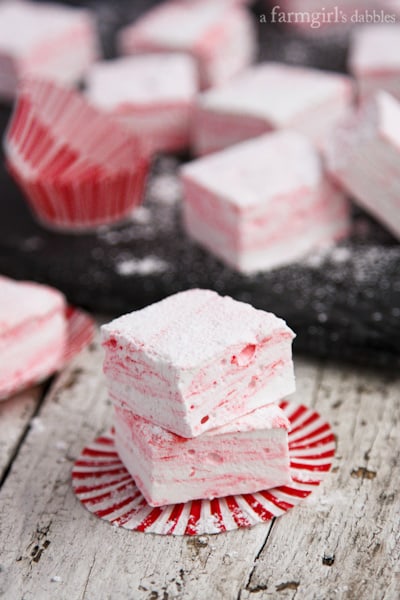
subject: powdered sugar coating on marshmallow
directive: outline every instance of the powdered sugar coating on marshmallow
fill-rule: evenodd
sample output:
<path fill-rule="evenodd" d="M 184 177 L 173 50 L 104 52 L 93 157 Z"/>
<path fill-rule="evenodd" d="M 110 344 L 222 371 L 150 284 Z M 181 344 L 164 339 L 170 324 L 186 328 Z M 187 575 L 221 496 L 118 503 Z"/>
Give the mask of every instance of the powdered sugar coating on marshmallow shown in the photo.
<path fill-rule="evenodd" d="M 363 102 L 379 90 L 387 91 L 400 100 L 400 24 L 375 24 L 356 28 L 353 34 L 350 52 L 349 63 L 350 70 L 357 80 L 360 96 Z"/>
<path fill-rule="evenodd" d="M 319 144 L 326 134 L 349 108 L 353 94 L 353 86 L 350 79 L 345 76 L 302 67 L 297 67 L 270 62 L 253 66 L 223 86 L 208 91 L 198 97 L 193 129 L 193 144 L 196 154 L 206 154 L 275 129 L 289 128 L 299 131 Z"/>
<path fill-rule="evenodd" d="M 294 335 L 283 320 L 263 311 L 208 290 L 190 290 L 170 297 L 160 302 L 115 320 L 102 328 L 103 342 L 106 352 L 104 367 L 111 399 L 118 405 L 125 403 L 137 414 L 181 436 L 192 437 L 233 420 L 259 407 L 273 402 L 294 391 L 294 381 L 291 346 Z"/>
<path fill-rule="evenodd" d="M 179 150 L 188 146 L 190 122 L 194 98 L 198 88 L 196 63 L 189 55 L 180 53 L 154 53 L 116 59 L 95 64 L 89 71 L 87 77 L 87 97 L 92 104 L 111 113 L 125 125 L 133 129 L 147 144 L 150 152 Z"/>
<path fill-rule="evenodd" d="M 184 221 L 186 229 L 190 236 L 229 265 L 244 273 L 250 273 L 287 264 L 301 258 L 312 249 L 321 244 L 327 244 L 347 234 L 349 227 L 349 206 L 342 193 L 325 176 L 319 154 L 307 138 L 293 131 L 282 131 L 264 135 L 187 164 L 181 170 L 184 190 Z"/>
<path fill-rule="evenodd" d="M 19 79 L 27 75 L 45 77 L 63 83 L 71 83 L 79 80 L 87 68 L 99 55 L 99 46 L 94 19 L 89 11 L 55 4 L 31 2 L 21 0 L 7 1 L 0 3 L 0 97 L 10 98 L 14 96 Z"/>
<path fill-rule="evenodd" d="M 133 54 L 149 52 L 186 52 L 195 58 L 197 62 L 201 87 L 205 88 L 226 81 L 251 63 L 255 54 L 255 33 L 250 15 L 245 8 L 228 1 L 203 0 L 199 2 L 183 2 L 171 0 L 154 8 L 120 32 L 119 43 L 122 54 Z"/>
<path fill-rule="evenodd" d="M 400 240 L 400 173 L 398 167 L 400 159 L 400 103 L 393 97 L 382 90 L 362 106 L 362 110 L 350 117 L 335 133 L 326 145 L 325 154 L 328 168 L 334 178 L 353 199 L 375 217 Z"/>
<path fill-rule="evenodd" d="M 6 398 L 10 393 L 14 393 L 30 384 L 36 383 L 49 375 L 59 367 L 65 350 L 66 336 L 65 302 L 62 294 L 49 287 L 29 282 L 17 282 L 4 277 L 0 277 L 0 399 Z"/>
<path fill-rule="evenodd" d="M 122 460 L 149 504 L 155 506 L 185 502 L 195 499 L 203 499 L 238 494 L 252 493 L 290 483 L 288 440 L 289 421 L 277 405 L 269 405 L 220 428 L 211 430 L 193 439 L 185 439 L 163 429 L 136 415 L 125 407 L 117 407 L 115 411 L 115 444 Z"/>

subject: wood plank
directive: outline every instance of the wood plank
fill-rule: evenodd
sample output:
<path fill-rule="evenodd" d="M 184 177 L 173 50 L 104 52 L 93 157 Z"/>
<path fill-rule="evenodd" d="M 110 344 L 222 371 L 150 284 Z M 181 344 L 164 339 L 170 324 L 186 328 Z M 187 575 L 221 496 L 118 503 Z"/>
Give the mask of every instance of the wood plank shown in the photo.
<path fill-rule="evenodd" d="M 0 580 L 0 596 L 28 600 L 40 598 L 75 599 L 154 600 L 158 598 L 235 599 L 250 577 L 256 558 L 265 544 L 270 528 L 269 524 L 216 536 L 202 536 L 194 538 L 167 537 L 131 532 L 115 528 L 91 515 L 76 500 L 71 489 L 70 474 L 73 461 L 87 442 L 109 426 L 111 409 L 107 401 L 101 370 L 102 352 L 96 344 L 91 346 L 61 376 L 42 406 L 37 427 L 30 431 L 0 494 L 3 509 L 0 518 L 0 542 L 2 549 Z M 298 383 L 301 396 L 312 396 L 319 368 L 308 363 L 298 364 Z"/>
<path fill-rule="evenodd" d="M 42 395 L 42 386 L 36 386 L 20 393 L 4 401 L 0 401 L 0 481 L 2 481 L 7 470 L 30 423 L 32 416 L 36 410 Z"/>
<path fill-rule="evenodd" d="M 331 422 L 338 437 L 337 454 L 332 472 L 318 492 L 282 519 L 275 522 L 267 545 L 261 553 L 254 571 L 240 596 L 240 600 L 275 599 L 359 599 L 363 598 L 397 600 L 400 596 L 400 540 L 399 493 L 400 487 L 399 448 L 400 400 L 399 388 L 400 378 L 347 368 L 328 367 L 323 373 L 315 400 L 315 407 Z"/>

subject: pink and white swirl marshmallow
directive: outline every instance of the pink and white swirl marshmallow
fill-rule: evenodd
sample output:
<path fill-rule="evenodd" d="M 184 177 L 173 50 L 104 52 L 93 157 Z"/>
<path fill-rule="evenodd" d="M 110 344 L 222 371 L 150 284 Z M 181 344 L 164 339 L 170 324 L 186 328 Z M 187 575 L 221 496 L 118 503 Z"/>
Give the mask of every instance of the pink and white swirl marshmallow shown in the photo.
<path fill-rule="evenodd" d="M 115 432 L 115 444 L 121 459 L 150 506 L 160 506 L 198 499 L 210 499 L 231 495 L 253 493 L 291 483 L 288 439 L 289 421 L 281 409 L 274 404 L 263 407 L 228 424 L 211 430 L 196 438 L 186 439 L 159 427 L 136 415 L 125 407 L 116 407 L 114 416 Z"/>
<path fill-rule="evenodd" d="M 184 222 L 186 230 L 193 239 L 221 260 L 238 271 L 249 274 L 274 268 L 299 260 L 318 246 L 329 245 L 348 234 L 350 228 L 349 205 L 343 193 L 326 176 L 319 153 L 306 137 L 294 131 L 281 131 L 264 135 L 186 164 L 181 170 L 184 192 Z"/>
<path fill-rule="evenodd" d="M 196 59 L 201 87 L 204 88 L 220 84 L 229 79 L 253 62 L 256 52 L 256 36 L 251 14 L 238 3 L 234 3 L 230 0 L 203 0 L 195 2 L 184 2 L 177 0 L 169 0 L 149 11 L 135 22 L 121 30 L 118 40 L 122 55 L 153 52 L 184 52 Z"/>
<path fill-rule="evenodd" d="M 19 282 L 0 276 L 0 400 L 4 399 L 22 389 L 43 380 L 59 368 L 63 360 L 67 338 L 67 324 L 65 316 L 65 300 L 61 293 L 49 287 L 30 282 Z"/>
<path fill-rule="evenodd" d="M 121 317 L 102 327 L 102 336 L 105 353 L 104 369 L 110 398 L 115 405 L 126 405 L 136 414 L 182 437 L 195 437 L 211 429 L 221 426 L 263 406 L 274 402 L 293 392 L 295 388 L 291 346 L 294 334 L 282 319 L 244 303 L 208 290 L 189 290 L 174 295 L 147 307 Z"/>

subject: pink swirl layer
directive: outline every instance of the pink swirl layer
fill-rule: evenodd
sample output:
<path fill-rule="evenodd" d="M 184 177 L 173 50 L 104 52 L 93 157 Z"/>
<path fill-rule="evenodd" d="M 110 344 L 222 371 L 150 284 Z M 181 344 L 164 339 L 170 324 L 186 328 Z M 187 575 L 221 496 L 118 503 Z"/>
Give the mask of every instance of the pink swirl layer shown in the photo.
<path fill-rule="evenodd" d="M 116 446 L 122 460 L 150 505 L 157 506 L 201 498 L 211 498 L 234 494 L 249 493 L 290 483 L 287 429 L 289 425 L 284 413 L 275 405 L 264 407 L 226 427 L 215 429 L 197 438 L 188 440 L 156 426 L 136 415 L 126 408 L 116 407 L 115 412 Z"/>

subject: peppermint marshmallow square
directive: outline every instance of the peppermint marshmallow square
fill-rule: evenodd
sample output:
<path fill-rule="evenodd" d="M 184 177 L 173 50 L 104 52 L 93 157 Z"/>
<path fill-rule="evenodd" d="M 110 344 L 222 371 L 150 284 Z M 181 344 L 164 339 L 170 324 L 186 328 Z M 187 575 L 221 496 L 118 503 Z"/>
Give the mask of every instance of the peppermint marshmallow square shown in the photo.
<path fill-rule="evenodd" d="M 156 53 L 152 54 L 127 57 L 95 64 L 87 73 L 87 96 L 90 102 L 98 108 L 106 111 L 116 117 L 120 122 L 133 130 L 146 144 L 150 153 L 181 150 L 189 146 L 190 121 L 195 96 L 198 90 L 197 69 L 195 61 L 188 54 L 170 53 Z"/>
<path fill-rule="evenodd" d="M 88 10 L 47 3 L 30 2 L 21 0 L 0 2 L 0 98 L 10 100 L 14 97 L 19 80 L 26 76 L 36 76 L 67 84 L 75 83 L 81 79 L 88 66 L 98 57 L 100 52 L 94 17 Z"/>
<path fill-rule="evenodd" d="M 229 79 L 253 62 L 256 52 L 256 37 L 252 17 L 245 7 L 227 0 L 218 1 L 212 0 L 205 0 L 194 2 L 185 2 L 172 0 L 155 7 L 133 23 L 121 30 L 118 40 L 120 50 L 123 55 L 153 52 L 184 52 L 193 57 L 197 64 L 201 88 L 217 85 Z"/>
<path fill-rule="evenodd" d="M 333 178 L 352 199 L 379 221 L 400 240 L 400 104 L 394 97 L 381 90 L 371 100 L 363 105 L 360 111 L 347 119 L 327 143 L 325 150 L 327 166 Z"/>
<path fill-rule="evenodd" d="M 190 501 L 196 499 L 211 499 L 224 496 L 252 493 L 291 483 L 288 438 L 289 422 L 281 409 L 273 404 L 261 408 L 230 423 L 211 430 L 196 438 L 186 439 L 149 422 L 125 407 L 116 407 L 114 418 L 116 447 L 121 459 L 150 506 L 159 506 Z"/>
<path fill-rule="evenodd" d="M 104 370 L 110 398 L 116 406 L 126 404 L 134 413 L 182 437 L 195 437 L 210 429 L 223 425 L 260 407 L 276 401 L 293 392 L 295 387 L 291 349 L 294 334 L 284 321 L 271 314 L 208 290 L 190 290 L 176 294 L 145 308 L 123 316 L 102 327 L 102 337 L 105 350 Z"/>
<path fill-rule="evenodd" d="M 195 107 L 192 131 L 192 146 L 195 154 L 202 155 L 217 151 L 234 144 L 257 136 L 270 131 L 289 128 L 304 134 L 313 142 L 320 145 L 327 134 L 350 108 L 353 96 L 353 82 L 346 76 L 313 69 L 268 62 L 251 67 L 227 83 L 198 96 Z"/>
<path fill-rule="evenodd" d="M 352 39 L 349 62 L 349 67 L 357 82 L 360 99 L 364 101 L 371 97 L 380 89 L 388 92 L 400 100 L 400 24 L 377 24 L 355 28 Z"/>
<path fill-rule="evenodd" d="M 0 277 L 0 401 L 17 392 L 44 379 L 60 367 L 65 348 L 67 332 L 65 314 L 65 303 L 63 295 L 59 292 L 46 286 L 28 282 L 17 282 L 5 277 Z"/>
<path fill-rule="evenodd" d="M 228 265 L 240 272 L 249 274 L 274 268 L 299 260 L 312 250 L 321 245 L 329 245 L 348 234 L 350 226 L 349 205 L 343 194 L 325 175 L 320 157 L 314 146 L 301 134 L 291 131 L 282 131 L 264 135 L 186 164 L 181 171 L 184 194 L 183 209 L 184 225 L 189 236 Z"/>

